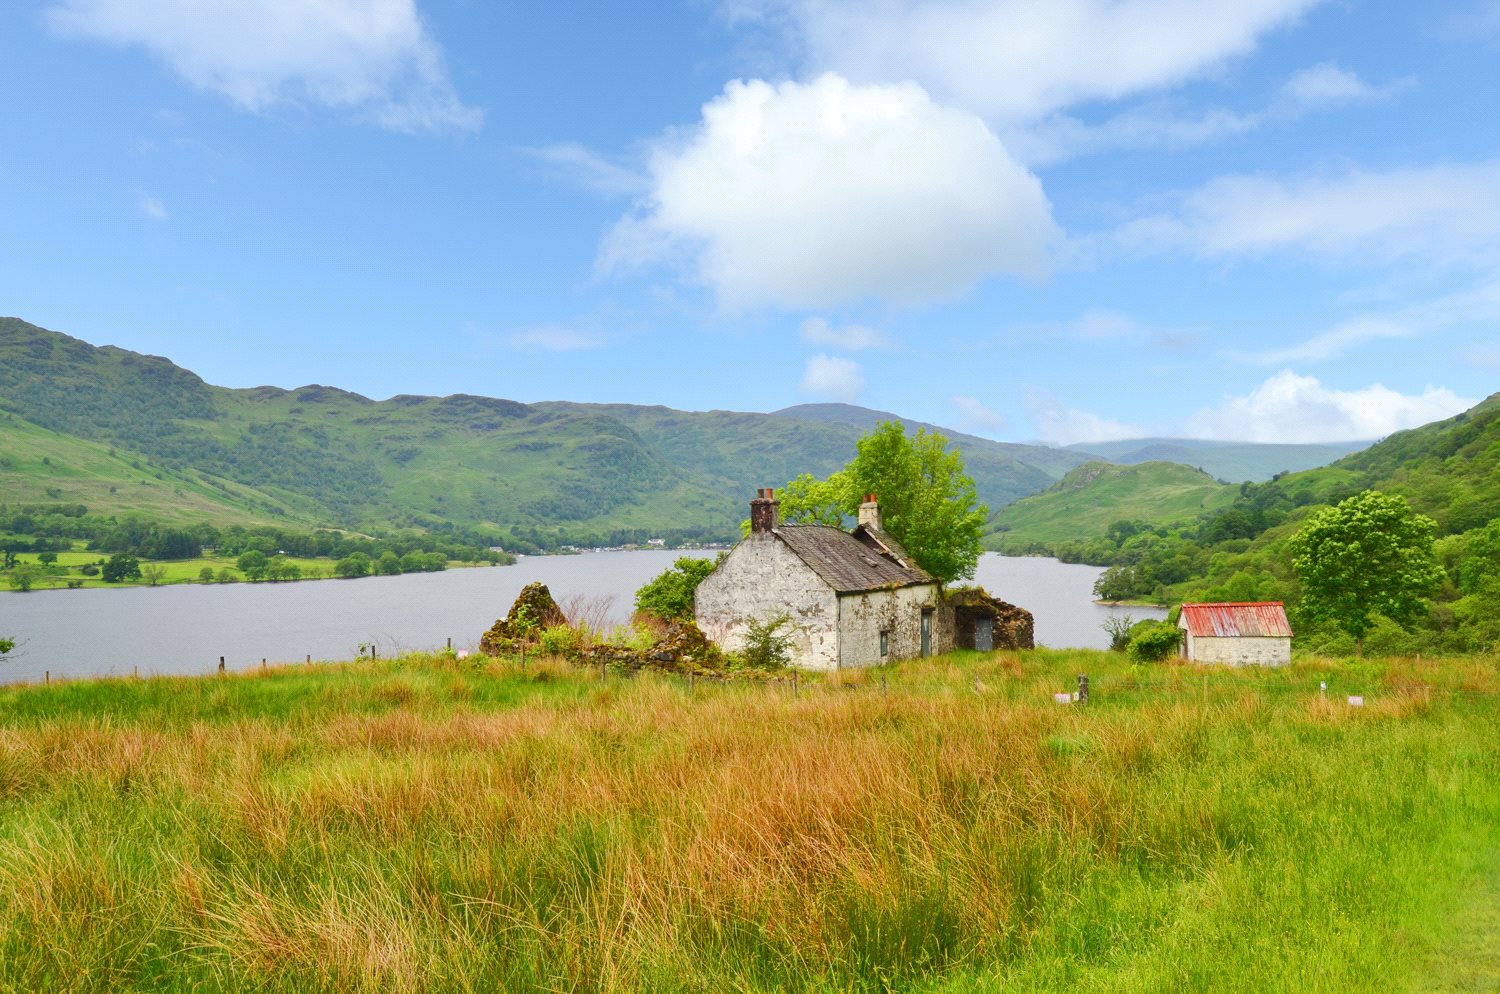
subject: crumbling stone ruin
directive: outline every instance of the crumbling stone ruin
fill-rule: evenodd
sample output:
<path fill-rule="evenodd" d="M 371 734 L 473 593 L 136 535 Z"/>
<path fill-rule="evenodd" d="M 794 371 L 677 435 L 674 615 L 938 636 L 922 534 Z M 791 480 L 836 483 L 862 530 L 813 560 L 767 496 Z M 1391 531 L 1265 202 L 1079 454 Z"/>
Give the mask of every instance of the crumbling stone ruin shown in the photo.
<path fill-rule="evenodd" d="M 947 591 L 944 598 L 944 611 L 952 627 L 954 648 L 989 650 L 1034 649 L 1034 618 L 1029 611 L 991 596 L 981 587 Z M 987 631 L 989 645 L 985 644 Z"/>
<path fill-rule="evenodd" d="M 522 646 L 531 651 L 540 641 L 542 632 L 549 627 L 569 624 L 569 620 L 555 602 L 547 586 L 539 582 L 532 582 L 521 591 L 506 617 L 498 620 L 481 638 L 479 650 L 486 655 L 499 655 L 522 651 Z"/>

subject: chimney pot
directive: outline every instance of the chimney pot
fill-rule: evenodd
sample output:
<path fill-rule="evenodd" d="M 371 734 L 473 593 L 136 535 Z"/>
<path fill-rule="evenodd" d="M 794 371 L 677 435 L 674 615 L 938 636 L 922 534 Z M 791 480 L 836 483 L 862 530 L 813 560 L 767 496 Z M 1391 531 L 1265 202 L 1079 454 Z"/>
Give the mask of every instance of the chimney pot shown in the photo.
<path fill-rule="evenodd" d="M 777 526 L 779 502 L 774 498 L 774 488 L 759 488 L 755 499 L 750 502 L 751 514 L 751 534 L 771 533 Z"/>
<path fill-rule="evenodd" d="M 858 524 L 874 531 L 883 531 L 883 523 L 876 495 L 870 493 L 858 509 Z"/>

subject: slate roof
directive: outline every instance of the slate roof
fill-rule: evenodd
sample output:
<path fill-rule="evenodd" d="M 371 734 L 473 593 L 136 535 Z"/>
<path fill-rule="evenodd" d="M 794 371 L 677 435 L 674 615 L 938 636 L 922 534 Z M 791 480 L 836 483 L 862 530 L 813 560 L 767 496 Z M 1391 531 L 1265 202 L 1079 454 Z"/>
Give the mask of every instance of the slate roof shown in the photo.
<path fill-rule="evenodd" d="M 1182 605 L 1179 624 L 1195 637 L 1290 637 L 1292 633 L 1282 602 L 1239 602 L 1235 603 L 1186 603 Z"/>
<path fill-rule="evenodd" d="M 781 525 L 772 532 L 834 590 L 842 593 L 908 586 L 936 582 L 930 575 L 910 562 L 895 541 L 881 532 L 879 541 L 888 547 L 886 552 L 866 544 L 853 534 L 827 525 Z"/>

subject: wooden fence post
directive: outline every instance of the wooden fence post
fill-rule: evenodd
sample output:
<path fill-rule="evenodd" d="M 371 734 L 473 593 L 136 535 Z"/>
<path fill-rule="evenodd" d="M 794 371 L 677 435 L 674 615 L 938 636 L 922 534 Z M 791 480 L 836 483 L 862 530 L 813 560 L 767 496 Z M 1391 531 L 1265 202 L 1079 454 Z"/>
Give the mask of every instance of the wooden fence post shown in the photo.
<path fill-rule="evenodd" d="M 798 673 L 794 670 L 792 674 L 792 690 L 794 699 L 798 698 Z"/>
<path fill-rule="evenodd" d="M 218 673 L 222 676 L 225 672 L 225 657 L 220 655 L 218 666 Z"/>
<path fill-rule="evenodd" d="M 1089 700 L 1089 677 L 1085 674 L 1078 674 L 1078 702 L 1083 705 L 1087 704 Z"/>

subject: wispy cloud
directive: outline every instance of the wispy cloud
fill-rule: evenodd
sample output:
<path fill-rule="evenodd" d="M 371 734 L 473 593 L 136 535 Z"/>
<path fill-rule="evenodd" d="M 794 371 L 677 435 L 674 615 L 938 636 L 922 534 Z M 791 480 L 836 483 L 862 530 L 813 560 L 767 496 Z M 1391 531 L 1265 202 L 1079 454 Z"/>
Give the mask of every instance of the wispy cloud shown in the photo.
<path fill-rule="evenodd" d="M 959 105 L 993 120 L 1038 120 L 1064 107 L 1092 100 L 1115 100 L 1177 84 L 1212 72 L 1227 60 L 1250 53 L 1269 30 L 1292 22 L 1319 0 L 1056 0 L 1041 5 L 1031 0 L 899 0 L 858 4 L 808 0 L 730 0 L 728 8 L 735 17 L 753 16 L 790 34 L 789 49 L 802 54 L 808 72 L 835 71 L 858 83 L 914 80 L 943 102 Z"/>
<path fill-rule="evenodd" d="M 1008 420 L 975 397 L 966 395 L 956 395 L 950 398 L 950 403 L 961 413 L 960 426 L 968 430 L 988 434 L 997 434 L 1004 431 L 1008 426 Z"/>
<path fill-rule="evenodd" d="M 636 196 L 648 192 L 650 184 L 644 173 L 613 161 L 576 142 L 566 142 L 542 147 L 523 149 L 525 153 L 543 164 L 558 176 L 575 185 L 606 196 Z"/>
<path fill-rule="evenodd" d="M 140 191 L 137 195 L 137 207 L 142 216 L 152 221 L 163 222 L 167 220 L 169 216 L 167 209 L 160 199 Z"/>
<path fill-rule="evenodd" d="M 604 335 L 564 326 L 544 325 L 514 331 L 504 337 L 504 343 L 513 348 L 526 351 L 572 352 L 599 348 L 609 343 Z"/>
<path fill-rule="evenodd" d="M 1001 333 L 1002 339 L 1032 338 L 1046 340 L 1063 340 L 1087 344 L 1110 344 L 1151 347 L 1172 351 L 1182 351 L 1194 348 L 1198 343 L 1199 334 L 1189 330 L 1159 327 L 1141 322 L 1121 312 L 1105 308 L 1094 308 L 1084 312 L 1077 318 L 1069 321 L 1037 323 L 1011 326 Z"/>
<path fill-rule="evenodd" d="M 383 127 L 404 131 L 474 130 L 482 124 L 483 112 L 463 104 L 448 79 L 441 50 L 428 34 L 413 0 L 175 0 L 165 3 L 134 0 L 60 0 L 45 11 L 48 24 L 61 35 L 147 49 L 193 86 L 222 94 L 244 109 L 262 112 L 280 104 L 306 104 L 351 110 Z"/>
<path fill-rule="evenodd" d="M 1433 262 L 1490 262 L 1500 247 L 1500 159 L 1470 164 L 1434 166 L 1383 171 L 1354 171 L 1335 176 L 1314 176 L 1289 179 L 1260 175 L 1222 176 L 1180 197 L 1174 209 L 1129 222 L 1111 237 L 1118 248 L 1137 253 L 1184 251 L 1207 257 L 1259 256 L 1275 252 L 1301 252 L 1338 262 L 1422 257 Z"/>
<path fill-rule="evenodd" d="M 810 317 L 803 322 L 800 329 L 800 335 L 803 341 L 809 344 L 848 351 L 887 350 L 894 347 L 894 342 L 885 332 L 857 324 L 834 326 L 821 317 Z"/>
<path fill-rule="evenodd" d="M 1051 164 L 1082 155 L 1123 148 L 1186 148 L 1220 141 L 1314 113 L 1348 105 L 1386 100 L 1413 85 L 1413 79 L 1403 78 L 1380 85 L 1369 84 L 1355 74 L 1332 63 L 1322 63 L 1291 75 L 1268 105 L 1253 111 L 1236 111 L 1223 108 L 1190 111 L 1166 97 L 1153 100 L 1095 124 L 1061 113 L 1006 135 L 1020 156 L 1032 166 Z"/>
<path fill-rule="evenodd" d="M 860 366 L 850 359 L 823 355 L 808 358 L 799 390 L 803 395 L 851 403 L 858 399 L 865 387 L 865 380 Z"/>
<path fill-rule="evenodd" d="M 1023 388 L 1022 398 L 1041 440 L 1062 445 L 1144 437 L 1147 433 L 1140 427 L 1079 409 L 1067 407 L 1056 395 L 1042 388 L 1031 386 Z"/>

